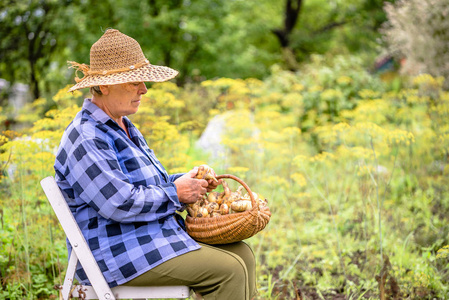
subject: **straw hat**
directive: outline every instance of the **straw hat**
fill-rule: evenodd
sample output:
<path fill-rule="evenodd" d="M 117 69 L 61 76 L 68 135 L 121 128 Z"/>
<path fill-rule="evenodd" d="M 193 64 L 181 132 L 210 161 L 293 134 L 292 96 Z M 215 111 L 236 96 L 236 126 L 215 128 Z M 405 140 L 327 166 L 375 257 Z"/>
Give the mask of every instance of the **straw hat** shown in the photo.
<path fill-rule="evenodd" d="M 122 33 L 115 29 L 108 29 L 97 42 L 92 45 L 90 52 L 90 66 L 85 64 L 80 64 L 69 60 L 70 67 L 82 72 L 85 76 L 81 79 L 76 76 L 74 80 L 78 83 L 70 88 L 69 92 L 84 88 L 101 85 L 111 85 L 130 82 L 161 82 L 169 80 L 175 77 L 179 72 L 168 67 L 162 66 L 151 65 L 148 59 L 146 59 L 138 42 L 132 38 Z"/>

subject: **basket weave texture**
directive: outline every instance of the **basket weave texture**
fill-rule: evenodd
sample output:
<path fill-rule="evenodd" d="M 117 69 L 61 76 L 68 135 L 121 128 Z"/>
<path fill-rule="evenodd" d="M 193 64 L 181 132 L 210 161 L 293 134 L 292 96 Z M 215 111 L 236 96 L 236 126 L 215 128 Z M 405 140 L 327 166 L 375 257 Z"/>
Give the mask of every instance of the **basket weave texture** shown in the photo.
<path fill-rule="evenodd" d="M 247 184 L 237 177 L 229 174 L 215 176 L 217 179 L 228 178 L 232 179 L 240 183 L 247 191 L 251 199 L 252 205 L 252 209 L 242 212 L 207 218 L 195 218 L 187 215 L 186 220 L 186 226 L 187 232 L 194 240 L 208 244 L 225 244 L 237 242 L 251 237 L 265 228 L 269 221 L 272 213 L 269 211 L 268 207 L 261 209 L 253 194 Z"/>

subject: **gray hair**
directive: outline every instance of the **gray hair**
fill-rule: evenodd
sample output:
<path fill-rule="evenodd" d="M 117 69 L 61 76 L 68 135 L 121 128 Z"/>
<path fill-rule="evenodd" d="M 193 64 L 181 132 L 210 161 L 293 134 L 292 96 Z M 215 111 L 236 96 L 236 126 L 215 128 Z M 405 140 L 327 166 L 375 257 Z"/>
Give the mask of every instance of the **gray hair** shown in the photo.
<path fill-rule="evenodd" d="M 93 95 L 99 95 L 99 96 L 103 95 L 99 86 L 94 86 L 90 87 L 90 93 Z"/>

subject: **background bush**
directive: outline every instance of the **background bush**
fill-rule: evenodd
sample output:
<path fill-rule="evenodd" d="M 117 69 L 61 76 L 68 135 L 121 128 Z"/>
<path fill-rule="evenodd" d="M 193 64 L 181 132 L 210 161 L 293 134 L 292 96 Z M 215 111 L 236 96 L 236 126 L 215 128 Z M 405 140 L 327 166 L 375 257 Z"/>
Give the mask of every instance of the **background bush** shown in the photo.
<path fill-rule="evenodd" d="M 30 82 L 34 99 L 18 112 L 7 106 L 8 90 L 1 90 L 0 179 L 0 299 L 57 299 L 53 285 L 62 283 L 67 257 L 65 238 L 38 182 L 43 178 L 53 174 L 54 156 L 64 129 L 80 109 L 85 93 L 67 93 L 68 87 L 59 88 L 72 81 L 73 73 L 66 71 L 65 60 L 85 62 L 90 46 L 107 27 L 116 27 L 138 39 L 152 63 L 169 65 L 182 71 L 177 83 L 151 84 L 138 113 L 131 117 L 169 172 L 183 172 L 202 163 L 208 163 L 219 173 L 231 173 L 243 178 L 254 190 L 267 197 L 273 216 L 266 229 L 249 240 L 257 259 L 259 299 L 421 299 L 448 298 L 448 213 L 449 97 L 447 90 L 447 1 L 392 1 L 383 12 L 383 0 L 320 1 L 285 0 L 285 7 L 271 1 L 130 1 L 102 1 L 92 10 L 93 1 L 8 1 L 0 3 L 0 72 L 9 82 Z M 383 34 L 391 49 L 380 61 L 374 58 L 381 52 L 378 28 L 389 17 Z M 414 77 L 396 75 L 398 61 L 389 57 L 393 53 L 406 60 L 405 74 L 421 73 Z M 215 153 L 202 148 L 198 142 L 206 139 L 217 147 Z M 205 134 L 211 131 L 220 137 L 216 142 Z M 210 125 L 218 121 L 225 125 L 211 129 Z M 102 19 L 96 17 L 99 11 L 105 12 Z"/>
<path fill-rule="evenodd" d="M 209 163 L 219 173 L 232 173 L 242 178 L 255 190 L 268 199 L 273 215 L 268 227 L 249 241 L 257 256 L 259 299 L 292 298 L 300 295 L 306 299 L 344 297 L 377 299 L 381 296 L 415 299 L 448 297 L 447 259 L 437 257 L 437 251 L 449 243 L 447 237 L 449 230 L 445 217 L 449 204 L 447 178 L 449 94 L 442 89 L 443 80 L 429 75 L 419 75 L 404 88 L 396 92 L 358 66 L 355 58 L 337 57 L 333 60 L 317 56 L 311 64 L 304 66 L 307 72 L 295 74 L 275 67 L 266 80 L 222 78 L 180 88 L 172 83 L 154 84 L 143 99 L 140 111 L 131 118 L 142 131 L 164 165 L 172 172 L 186 171 L 203 162 Z M 54 153 L 64 129 L 79 109 L 82 93 L 68 94 L 64 89 L 54 97 L 54 108 L 25 132 L 4 132 L 2 136 L 1 157 L 3 175 L 1 183 L 2 219 L 0 266 L 2 281 L 1 296 L 12 299 L 57 297 L 52 285 L 61 283 L 66 260 L 65 238 L 39 186 L 39 179 L 53 174 Z M 213 116 L 225 116 L 226 126 L 221 137 L 222 156 L 217 157 L 197 147 L 196 142 Z"/>
<path fill-rule="evenodd" d="M 434 76 L 442 76 L 446 78 L 449 76 L 449 35 L 449 3 L 446 1 L 430 0 L 420 1 L 415 0 L 407 1 L 402 0 L 395 3 L 385 3 L 385 9 L 389 22 L 385 24 L 384 35 L 391 52 L 403 60 L 403 71 L 415 75 L 422 73 L 428 73 Z"/>

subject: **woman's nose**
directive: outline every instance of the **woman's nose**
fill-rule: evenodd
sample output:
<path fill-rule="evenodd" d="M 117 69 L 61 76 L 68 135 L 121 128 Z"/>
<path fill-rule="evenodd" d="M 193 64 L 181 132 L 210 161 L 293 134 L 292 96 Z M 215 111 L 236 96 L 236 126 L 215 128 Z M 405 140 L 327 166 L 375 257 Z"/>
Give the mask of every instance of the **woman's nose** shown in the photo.
<path fill-rule="evenodd" d="M 139 87 L 139 93 L 142 94 L 142 95 L 147 93 L 147 91 L 148 91 L 146 86 L 144 82 L 141 82 L 141 83 Z"/>

